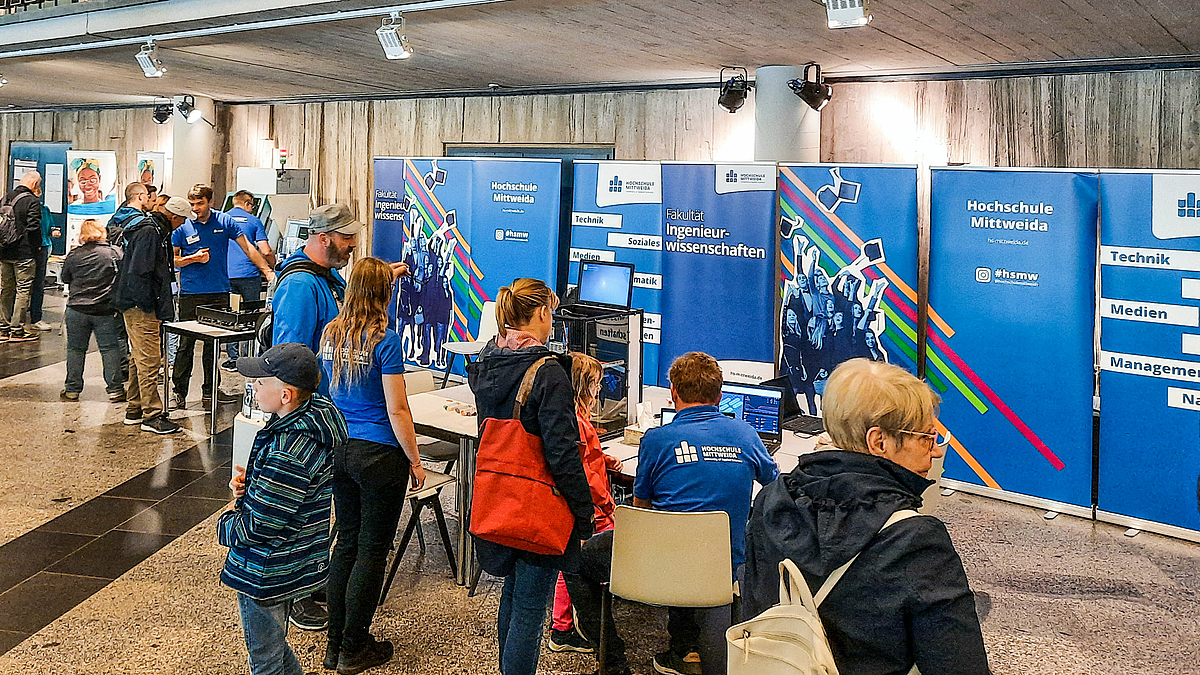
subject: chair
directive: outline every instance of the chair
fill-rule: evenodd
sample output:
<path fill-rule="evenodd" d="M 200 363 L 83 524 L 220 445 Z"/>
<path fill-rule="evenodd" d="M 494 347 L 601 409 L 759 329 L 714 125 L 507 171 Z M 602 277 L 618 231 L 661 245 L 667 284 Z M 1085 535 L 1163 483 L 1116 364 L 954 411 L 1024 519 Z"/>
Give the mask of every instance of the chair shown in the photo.
<path fill-rule="evenodd" d="M 457 576 L 456 558 L 440 501 L 440 492 L 446 487 L 457 482 L 454 476 L 435 472 L 426 472 L 426 482 L 424 487 L 410 496 L 411 515 L 395 554 L 379 600 L 380 606 L 384 603 L 407 547 L 414 533 L 421 531 L 420 517 L 424 508 L 429 507 L 433 510 L 446 554 L 450 565 L 452 578 Z M 422 536 L 419 543 L 422 554 L 427 550 Z"/>
<path fill-rule="evenodd" d="M 480 321 L 480 329 L 476 340 L 468 342 L 444 342 L 442 349 L 448 354 L 446 369 L 440 388 L 445 388 L 450 373 L 453 367 L 453 363 L 455 355 L 461 355 L 465 358 L 479 354 L 488 341 L 498 333 L 495 309 L 496 304 L 492 301 L 486 301 L 483 306 Z"/>
<path fill-rule="evenodd" d="M 732 604 L 735 594 L 732 567 L 729 515 L 723 511 L 705 512 L 673 512 L 618 506 L 615 511 L 610 587 L 602 594 L 599 673 L 605 672 L 606 630 L 613 595 L 644 604 L 677 607 L 712 608 Z"/>
<path fill-rule="evenodd" d="M 432 391 L 436 389 L 434 384 L 433 373 L 428 370 L 416 370 L 404 372 L 405 387 L 407 395 L 412 395 Z"/>

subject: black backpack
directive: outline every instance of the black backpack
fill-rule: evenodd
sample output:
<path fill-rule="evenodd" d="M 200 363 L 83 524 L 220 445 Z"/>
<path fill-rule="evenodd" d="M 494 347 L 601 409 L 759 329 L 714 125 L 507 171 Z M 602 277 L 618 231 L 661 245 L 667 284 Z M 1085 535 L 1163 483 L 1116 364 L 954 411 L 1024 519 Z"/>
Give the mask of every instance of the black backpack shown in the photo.
<path fill-rule="evenodd" d="M 317 276 L 325 280 L 339 307 L 344 302 L 344 286 L 338 279 L 334 277 L 330 269 L 308 260 L 302 260 L 285 266 L 278 276 L 275 285 L 276 291 L 284 279 L 293 273 L 304 272 Z M 262 351 L 270 348 L 273 344 L 273 321 L 274 307 L 272 306 L 259 321 L 256 328 L 257 340 Z"/>
<path fill-rule="evenodd" d="M 8 247 L 18 242 L 26 235 L 26 231 L 19 226 L 15 207 L 20 198 L 28 194 L 32 197 L 32 193 L 21 192 L 11 203 L 6 199 L 0 201 L 0 248 Z"/>

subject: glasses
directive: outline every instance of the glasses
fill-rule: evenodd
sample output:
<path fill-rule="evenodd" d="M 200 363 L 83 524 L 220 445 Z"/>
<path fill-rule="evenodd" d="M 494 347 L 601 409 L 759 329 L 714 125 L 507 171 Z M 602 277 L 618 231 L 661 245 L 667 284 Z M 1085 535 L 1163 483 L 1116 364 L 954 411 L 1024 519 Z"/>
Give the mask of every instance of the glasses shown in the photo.
<path fill-rule="evenodd" d="M 909 430 L 899 430 L 898 433 L 910 435 L 926 439 L 929 443 L 931 449 L 935 447 L 944 449 L 949 445 L 952 439 L 952 435 L 949 431 L 944 435 L 940 433 L 928 432 L 921 432 Z"/>

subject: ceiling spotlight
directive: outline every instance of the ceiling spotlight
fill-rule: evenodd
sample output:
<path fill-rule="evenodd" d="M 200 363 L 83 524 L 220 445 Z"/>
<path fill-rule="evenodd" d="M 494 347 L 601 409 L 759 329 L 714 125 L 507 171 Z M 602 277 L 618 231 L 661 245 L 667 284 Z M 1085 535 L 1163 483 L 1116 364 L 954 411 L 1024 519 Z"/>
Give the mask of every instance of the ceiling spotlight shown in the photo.
<path fill-rule="evenodd" d="M 146 78 L 153 78 L 162 77 L 165 73 L 167 69 L 158 58 L 157 51 L 157 47 L 153 40 L 149 40 L 136 55 L 136 59 Z"/>
<path fill-rule="evenodd" d="M 164 124 L 171 119 L 173 112 L 173 107 L 171 103 L 159 103 L 154 106 L 153 119 L 156 124 Z"/>
<path fill-rule="evenodd" d="M 721 107 L 730 113 L 734 113 L 743 106 L 750 89 L 753 85 L 748 81 L 748 74 L 745 68 L 723 67 L 720 72 L 720 78 L 722 82 L 718 103 Z M 726 70 L 741 71 L 740 74 L 734 74 L 727 80 L 724 75 Z"/>
<path fill-rule="evenodd" d="M 204 119 L 203 112 L 195 106 L 195 98 L 191 95 L 184 95 L 181 101 L 176 104 L 177 109 L 189 124 L 193 124 Z"/>
<path fill-rule="evenodd" d="M 406 24 L 401 12 L 392 12 L 389 17 L 383 19 L 382 26 L 375 31 L 387 59 L 394 60 L 410 58 L 414 52 L 403 32 Z"/>
<path fill-rule="evenodd" d="M 831 29 L 849 28 L 865 26 L 872 20 L 868 5 L 868 0 L 824 0 L 827 12 L 828 26 Z"/>
<path fill-rule="evenodd" d="M 787 82 L 794 94 L 800 98 L 815 111 L 819 111 L 828 103 L 832 96 L 832 91 L 829 85 L 824 83 L 820 66 L 814 62 L 805 66 L 802 79 L 795 79 Z M 810 73 L 815 69 L 815 78 L 810 79 Z"/>

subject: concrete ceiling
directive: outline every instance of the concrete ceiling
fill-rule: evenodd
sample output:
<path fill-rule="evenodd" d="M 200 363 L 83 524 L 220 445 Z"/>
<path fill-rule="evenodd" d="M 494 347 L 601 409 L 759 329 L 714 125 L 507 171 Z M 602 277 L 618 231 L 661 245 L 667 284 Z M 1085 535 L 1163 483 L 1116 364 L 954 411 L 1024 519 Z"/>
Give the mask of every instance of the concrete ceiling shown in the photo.
<path fill-rule="evenodd" d="M 828 76 L 921 71 L 946 72 L 1000 64 L 1113 58 L 1185 61 L 1200 57 L 1200 3 L 1195 0 L 963 0 L 874 0 L 874 23 L 862 29 L 828 30 L 822 4 L 809 0 L 510 0 L 489 5 L 409 13 L 407 34 L 417 53 L 408 61 L 387 61 L 374 35 L 378 17 L 161 42 L 158 51 L 169 72 L 161 80 L 143 77 L 133 58 L 138 47 L 129 45 L 62 54 L 0 60 L 0 72 L 10 81 L 0 92 L 0 107 L 30 108 L 147 103 L 158 97 L 190 92 L 229 102 L 325 97 L 370 97 L 441 92 L 486 91 L 490 82 L 508 87 L 550 89 L 597 85 L 715 81 L 719 67 L 820 62 Z M 143 29 L 135 27 L 38 42 L 14 42 L 12 35 L 35 35 L 36 10 L 24 14 L 21 24 L 0 25 L 0 42 L 5 50 L 148 35 L 283 16 L 384 5 L 377 1 L 348 1 L 171 24 L 160 22 Z M 142 4 L 155 17 L 173 1 Z"/>

